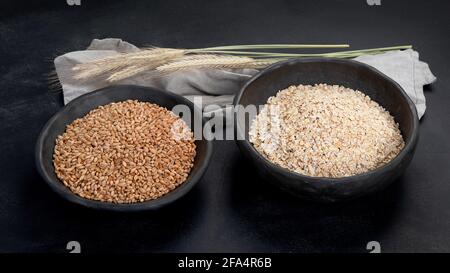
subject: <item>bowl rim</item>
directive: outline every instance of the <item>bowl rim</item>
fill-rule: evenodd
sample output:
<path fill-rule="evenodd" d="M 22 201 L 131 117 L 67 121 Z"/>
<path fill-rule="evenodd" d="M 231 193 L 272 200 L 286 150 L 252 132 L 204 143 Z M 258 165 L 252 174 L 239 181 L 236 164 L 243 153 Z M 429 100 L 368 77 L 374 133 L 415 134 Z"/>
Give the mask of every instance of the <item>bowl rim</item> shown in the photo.
<path fill-rule="evenodd" d="M 419 122 L 417 110 L 412 101 L 401 86 L 391 78 L 372 66 L 355 60 L 323 57 L 313 57 L 309 58 L 295 58 L 283 61 L 277 62 L 265 68 L 256 74 L 243 85 L 233 101 L 235 107 L 240 101 L 247 87 L 263 75 L 266 74 L 283 66 L 300 63 L 312 63 L 316 62 L 329 63 L 349 64 L 362 67 L 394 85 L 406 101 L 409 107 L 409 114 L 412 118 L 413 122 L 410 139 L 406 142 L 402 150 L 388 163 L 370 171 L 355 175 L 342 177 L 317 177 L 305 175 L 295 172 L 271 162 L 258 152 L 250 142 L 245 137 L 245 132 L 241 127 L 237 119 L 237 111 L 234 112 L 234 118 L 235 128 L 238 138 L 235 140 L 244 147 L 250 154 L 254 158 L 259 160 L 268 167 L 280 174 L 284 175 L 291 179 L 306 180 L 319 184 L 349 183 L 357 181 L 394 170 L 396 165 L 400 164 L 403 157 L 415 148 L 418 138 L 419 132 L 418 128 Z"/>
<path fill-rule="evenodd" d="M 111 89 L 119 88 L 138 89 L 145 89 L 149 92 L 157 93 L 161 96 L 170 97 L 189 107 L 194 113 L 194 115 L 201 115 L 203 124 L 207 121 L 203 118 L 202 113 L 192 102 L 181 96 L 171 92 L 155 88 L 135 85 L 124 85 L 126 84 L 104 87 L 84 94 L 74 99 L 60 109 L 46 122 L 38 136 L 35 148 L 35 164 L 38 172 L 54 192 L 55 192 L 65 199 L 73 203 L 86 207 L 100 210 L 119 211 L 134 211 L 155 210 L 173 202 L 187 194 L 201 178 L 209 165 L 213 150 L 213 144 L 209 137 L 202 140 L 206 141 L 205 158 L 200 163 L 199 169 L 195 175 L 190 177 L 175 189 L 164 195 L 156 199 L 134 203 L 118 203 L 106 202 L 84 198 L 74 193 L 58 179 L 56 180 L 52 178 L 43 166 L 43 145 L 47 134 L 50 128 L 56 120 L 60 118 L 62 114 L 72 107 L 76 107 L 78 103 L 93 96 L 97 96 L 102 93 L 107 92 Z M 98 105 L 88 111 L 90 111 L 101 105 Z M 124 100 L 118 100 L 113 102 L 118 102 Z"/>

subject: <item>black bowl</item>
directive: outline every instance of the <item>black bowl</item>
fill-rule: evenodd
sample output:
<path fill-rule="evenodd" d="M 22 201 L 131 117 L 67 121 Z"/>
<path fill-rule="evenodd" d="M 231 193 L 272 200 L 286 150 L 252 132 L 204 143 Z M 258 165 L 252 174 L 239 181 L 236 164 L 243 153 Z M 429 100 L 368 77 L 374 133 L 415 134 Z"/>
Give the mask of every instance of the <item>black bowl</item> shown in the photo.
<path fill-rule="evenodd" d="M 83 198 L 75 194 L 60 181 L 56 176 L 52 160 L 55 144 L 56 137 L 62 134 L 65 130 L 66 126 L 76 119 L 84 116 L 90 111 L 101 105 L 132 99 L 147 102 L 151 102 L 164 107 L 170 110 L 176 105 L 187 105 L 191 111 L 191 121 L 194 121 L 194 116 L 204 124 L 201 112 L 188 100 L 178 95 L 168 92 L 162 91 L 152 88 L 127 85 L 120 85 L 105 88 L 88 93 L 75 99 L 65 106 L 48 121 L 42 130 L 38 139 L 35 153 L 37 169 L 41 175 L 54 191 L 69 201 L 91 208 L 119 211 L 135 211 L 156 209 L 173 202 L 183 196 L 199 181 L 206 169 L 212 154 L 213 147 L 211 142 L 204 138 L 195 141 L 196 147 L 196 154 L 193 167 L 186 181 L 174 190 L 157 199 L 139 203 L 125 204 L 118 204 L 107 202 L 96 201 Z M 193 122 L 190 127 L 193 131 Z"/>
<path fill-rule="evenodd" d="M 234 104 L 243 106 L 252 105 L 258 106 L 265 104 L 269 97 L 275 95 L 278 91 L 291 85 L 306 84 L 312 85 L 318 83 L 335 84 L 359 90 L 363 92 L 390 112 L 398 123 L 405 142 L 405 147 L 394 159 L 387 164 L 374 170 L 358 175 L 340 178 L 310 177 L 293 172 L 272 163 L 261 155 L 248 140 L 249 121 L 241 107 L 235 113 L 235 122 L 237 143 L 241 151 L 255 166 L 261 177 L 267 178 L 270 182 L 295 195 L 310 200 L 330 202 L 350 199 L 369 194 L 384 188 L 401 175 L 412 159 L 418 139 L 418 129 L 419 123 L 415 106 L 400 86 L 388 77 L 372 67 L 356 61 L 330 58 L 309 58 L 307 59 L 295 59 L 277 63 L 265 69 L 256 75 L 245 84 L 235 99 Z"/>

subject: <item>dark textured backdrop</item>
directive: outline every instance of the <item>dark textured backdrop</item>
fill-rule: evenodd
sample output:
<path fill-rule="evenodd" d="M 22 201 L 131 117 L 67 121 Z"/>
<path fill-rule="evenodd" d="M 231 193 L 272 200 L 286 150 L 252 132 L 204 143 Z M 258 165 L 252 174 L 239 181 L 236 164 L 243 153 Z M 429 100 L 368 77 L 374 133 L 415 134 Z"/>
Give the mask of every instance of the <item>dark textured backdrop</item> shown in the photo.
<path fill-rule="evenodd" d="M 80 241 L 83 252 L 267 252 L 332 252 L 349 251 L 364 252 L 367 241 L 378 240 L 385 252 L 423 252 L 450 251 L 450 123 L 450 72 L 449 5 L 442 1 L 383 1 L 381 6 L 368 6 L 365 0 L 339 1 L 296 0 L 268 1 L 94 1 L 81 0 L 81 6 L 69 6 L 63 1 L 16 1 L 2 1 L 0 25 L 0 252 L 65 252 L 66 242 L 73 240 Z M 118 37 L 140 46 L 148 44 L 170 47 L 201 47 L 225 44 L 256 43 L 350 43 L 354 49 L 405 44 L 413 44 L 438 78 L 437 82 L 427 89 L 427 112 L 421 122 L 420 140 L 415 158 L 405 175 L 387 190 L 379 194 L 346 204 L 320 205 L 301 201 L 282 193 L 263 182 L 241 155 L 233 141 L 216 142 L 213 160 L 205 176 L 189 195 L 172 205 L 157 212 L 118 214 L 93 211 L 69 204 L 53 193 L 36 172 L 33 155 L 36 138 L 43 125 L 62 105 L 62 94 L 49 91 L 45 75 L 53 69 L 52 61 L 55 56 L 66 52 L 85 48 L 93 38 Z"/>

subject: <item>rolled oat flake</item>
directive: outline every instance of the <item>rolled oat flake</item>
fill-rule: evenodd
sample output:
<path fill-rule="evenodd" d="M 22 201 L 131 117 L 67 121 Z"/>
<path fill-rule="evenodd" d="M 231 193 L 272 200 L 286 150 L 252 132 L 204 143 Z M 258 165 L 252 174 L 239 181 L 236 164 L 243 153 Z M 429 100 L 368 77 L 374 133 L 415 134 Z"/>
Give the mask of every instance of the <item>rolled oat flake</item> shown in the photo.
<path fill-rule="evenodd" d="M 270 161 L 282 167 L 301 174 L 317 177 L 345 177 L 363 173 L 377 168 L 389 162 L 401 151 L 405 144 L 398 125 L 388 111 L 361 92 L 337 85 L 317 84 L 313 86 L 307 85 L 291 86 L 278 92 L 275 96 L 270 97 L 260 112 L 252 122 L 249 133 L 250 141 L 261 154 Z"/>

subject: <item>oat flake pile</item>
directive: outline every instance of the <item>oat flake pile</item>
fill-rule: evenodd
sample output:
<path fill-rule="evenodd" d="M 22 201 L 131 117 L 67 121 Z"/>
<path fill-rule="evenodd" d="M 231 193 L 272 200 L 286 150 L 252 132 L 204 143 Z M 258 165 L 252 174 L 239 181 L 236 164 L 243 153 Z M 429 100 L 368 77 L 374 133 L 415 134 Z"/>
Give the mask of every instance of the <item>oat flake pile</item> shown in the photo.
<path fill-rule="evenodd" d="M 56 173 L 59 179 L 76 194 L 82 197 L 95 200 L 118 203 L 134 203 L 158 198 L 174 189 L 186 180 L 193 165 L 194 158 L 196 153 L 193 135 L 188 126 L 177 116 L 167 109 L 151 103 L 128 100 L 124 102 L 113 103 L 97 108 L 82 118 L 75 120 L 72 124 L 68 125 L 64 134 L 57 138 L 54 153 L 54 165 Z"/>
<path fill-rule="evenodd" d="M 292 86 L 279 92 L 274 96 L 269 98 L 267 103 L 253 121 L 249 133 L 250 141 L 259 152 L 270 161 L 280 166 L 301 174 L 318 177 L 346 177 L 366 172 L 377 168 L 387 163 L 395 157 L 405 145 L 398 126 L 389 112 L 361 92 L 335 85 L 318 84 L 313 86 L 307 85 Z"/>

